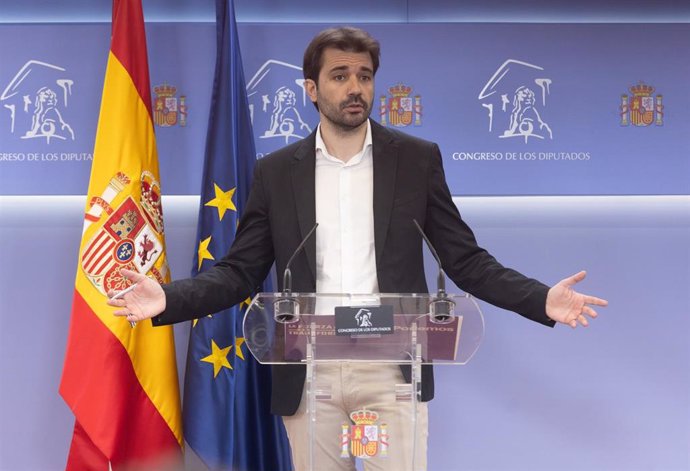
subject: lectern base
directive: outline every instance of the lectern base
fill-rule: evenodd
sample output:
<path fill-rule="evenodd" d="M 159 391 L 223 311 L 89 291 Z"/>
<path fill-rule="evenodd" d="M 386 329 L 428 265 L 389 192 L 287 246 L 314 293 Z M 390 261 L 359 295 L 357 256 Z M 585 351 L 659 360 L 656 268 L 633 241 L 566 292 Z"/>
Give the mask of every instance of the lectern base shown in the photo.
<path fill-rule="evenodd" d="M 315 469 L 332 471 L 352 471 L 356 469 L 389 471 L 415 471 L 426 470 L 426 458 L 428 431 L 428 411 L 426 403 L 417 403 L 417 437 L 416 444 L 410 427 L 412 406 L 409 400 L 400 401 L 396 394 L 396 386 L 405 383 L 398 365 L 374 365 L 345 363 L 341 364 L 316 365 L 316 372 L 318 380 L 316 387 L 317 417 L 314 454 Z M 306 412 L 306 392 L 297 413 L 283 418 L 290 442 L 295 471 L 309 471 L 309 416 Z M 351 419 L 351 414 L 355 414 L 355 420 L 361 417 L 364 423 L 359 426 Z M 416 456 L 416 467 L 411 467 L 413 451 Z M 365 428 L 368 424 L 370 437 L 366 437 Z M 356 460 L 362 462 L 356 468 Z M 368 442 L 365 448 L 362 441 Z"/>

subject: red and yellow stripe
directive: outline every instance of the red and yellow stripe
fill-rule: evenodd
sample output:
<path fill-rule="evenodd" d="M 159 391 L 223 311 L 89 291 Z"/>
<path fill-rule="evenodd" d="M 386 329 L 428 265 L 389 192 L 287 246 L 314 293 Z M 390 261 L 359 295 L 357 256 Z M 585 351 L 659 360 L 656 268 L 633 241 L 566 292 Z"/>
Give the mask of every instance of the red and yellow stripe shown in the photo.
<path fill-rule="evenodd" d="M 114 317 L 104 295 L 93 286 L 80 267 L 77 272 L 70 330 L 60 392 L 75 414 L 77 424 L 90 440 L 78 440 L 76 431 L 67 469 L 96 469 L 79 462 L 80 453 L 75 447 L 91 442 L 114 469 L 125 469 L 133 463 L 149 463 L 149 469 L 157 469 L 179 456 L 183 442 L 177 372 L 172 327 L 153 328 L 150 322 L 143 322 L 133 328 L 123 319 Z M 152 117 L 145 35 L 141 0 L 116 0 L 114 4 L 111 48 L 106 71 L 87 202 L 99 197 L 113 176 L 120 172 L 129 176 L 132 180 L 109 204 L 116 208 L 129 196 L 139 203 L 141 196 L 140 176 L 146 171 L 158 178 L 159 173 L 155 138 Z M 108 215 L 104 212 L 98 220 L 90 224 L 83 233 L 80 253 L 84 252 L 89 241 L 101 230 Z M 153 268 L 167 274 L 164 250 Z"/>

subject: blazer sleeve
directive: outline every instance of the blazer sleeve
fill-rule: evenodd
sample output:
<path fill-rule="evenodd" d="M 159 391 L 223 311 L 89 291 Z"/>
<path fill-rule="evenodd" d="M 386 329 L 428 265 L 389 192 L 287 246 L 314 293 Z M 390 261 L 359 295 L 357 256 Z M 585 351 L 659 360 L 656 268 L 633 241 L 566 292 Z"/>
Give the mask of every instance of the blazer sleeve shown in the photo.
<path fill-rule="evenodd" d="M 456 206 L 453 201 L 445 179 L 440 150 L 436 144 L 432 144 L 427 177 L 427 212 L 424 228 L 438 253 L 444 270 L 457 286 L 476 297 L 501 308 L 516 312 L 529 319 L 551 327 L 555 324 L 545 313 L 546 297 L 549 287 L 512 269 L 505 267 L 484 249 L 479 246 L 471 229 L 462 219 Z"/>
<path fill-rule="evenodd" d="M 268 207 L 268 196 L 262 175 L 262 160 L 256 163 L 252 184 L 244 213 L 241 217 L 233 244 L 226 255 L 212 267 L 193 278 L 175 281 L 162 286 L 166 296 L 166 310 L 152 319 L 153 325 L 165 325 L 202 317 L 232 307 L 251 295 L 265 279 L 274 261 L 274 252 L 271 234 Z"/>

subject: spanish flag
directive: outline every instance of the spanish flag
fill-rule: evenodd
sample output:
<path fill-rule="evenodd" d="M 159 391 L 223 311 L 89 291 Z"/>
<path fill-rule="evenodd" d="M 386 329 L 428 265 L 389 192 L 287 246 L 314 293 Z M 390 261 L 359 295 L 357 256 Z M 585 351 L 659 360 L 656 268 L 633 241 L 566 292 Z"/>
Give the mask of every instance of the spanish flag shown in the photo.
<path fill-rule="evenodd" d="M 115 0 L 113 4 L 112 36 L 104 84 L 75 285 L 71 322 L 60 389 L 60 393 L 75 415 L 75 428 L 66 467 L 68 471 L 170 470 L 179 467 L 183 443 L 178 382 L 173 333 L 170 327 L 153 327 L 148 320 L 132 327 L 124 318 L 112 316 L 113 308 L 106 305 L 107 291 L 125 289 L 130 283 L 119 273 L 123 267 L 150 276 L 162 283 L 169 280 L 166 256 L 158 163 L 152 116 L 145 34 L 141 0 Z"/>

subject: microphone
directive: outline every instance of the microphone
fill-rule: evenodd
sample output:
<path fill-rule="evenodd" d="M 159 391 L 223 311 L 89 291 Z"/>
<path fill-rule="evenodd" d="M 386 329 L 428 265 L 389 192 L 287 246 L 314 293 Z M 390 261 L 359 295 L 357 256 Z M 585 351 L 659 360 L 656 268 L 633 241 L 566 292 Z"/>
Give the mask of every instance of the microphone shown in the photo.
<path fill-rule="evenodd" d="M 292 276 L 290 266 L 296 256 L 304 247 L 318 226 L 317 222 L 301 242 L 288 261 L 285 267 L 283 275 L 283 290 L 281 294 L 281 299 L 275 302 L 274 307 L 274 319 L 279 323 L 283 323 L 287 324 L 299 321 L 299 304 L 296 299 L 292 296 Z"/>
<path fill-rule="evenodd" d="M 445 290 L 445 276 L 440 259 L 435 249 L 415 218 L 413 223 L 424 240 L 431 253 L 438 265 L 437 288 L 436 296 L 430 301 L 430 308 L 429 315 L 432 323 L 441 324 L 446 324 L 451 323 L 454 319 L 454 312 L 455 302 L 449 298 Z"/>

